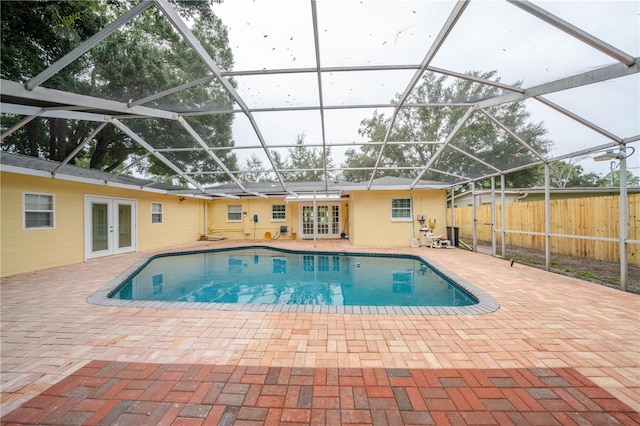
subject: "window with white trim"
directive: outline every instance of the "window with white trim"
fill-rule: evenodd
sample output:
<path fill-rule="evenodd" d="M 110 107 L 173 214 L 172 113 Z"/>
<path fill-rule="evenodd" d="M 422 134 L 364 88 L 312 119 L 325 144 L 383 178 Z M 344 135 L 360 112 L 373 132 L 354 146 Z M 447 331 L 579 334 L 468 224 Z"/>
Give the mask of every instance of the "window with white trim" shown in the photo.
<path fill-rule="evenodd" d="M 155 224 L 162 224 L 163 222 L 163 204 L 161 203 L 151 203 L 151 215 L 152 223 Z"/>
<path fill-rule="evenodd" d="M 55 227 L 55 200 L 54 195 L 37 193 L 24 193 L 23 199 L 24 225 L 24 229 L 49 229 Z"/>
<path fill-rule="evenodd" d="M 271 220 L 275 222 L 282 221 L 286 221 L 286 205 L 284 204 L 273 204 L 275 205 L 271 205 Z"/>
<path fill-rule="evenodd" d="M 230 222 L 240 222 L 242 219 L 242 206 L 240 205 L 228 205 L 227 208 L 227 221 Z"/>
<path fill-rule="evenodd" d="M 391 221 L 411 221 L 412 217 L 412 207 L 410 198 L 395 198 L 391 200 Z"/>

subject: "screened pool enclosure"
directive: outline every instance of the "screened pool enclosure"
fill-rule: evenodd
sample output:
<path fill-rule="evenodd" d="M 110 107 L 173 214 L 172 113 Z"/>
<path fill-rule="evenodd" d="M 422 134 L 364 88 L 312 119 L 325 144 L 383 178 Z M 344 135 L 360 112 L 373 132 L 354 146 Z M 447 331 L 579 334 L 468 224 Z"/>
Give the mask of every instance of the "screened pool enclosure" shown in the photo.
<path fill-rule="evenodd" d="M 638 216 L 629 205 L 628 186 L 637 185 L 640 131 L 639 3 L 627 1 L 323 1 L 279 1 L 229 0 L 199 9 L 180 2 L 159 0 L 88 4 L 92 14 L 75 11 L 70 23 L 62 18 L 52 33 L 69 32 L 64 45 L 53 46 L 10 35 L 10 4 L 33 9 L 35 2 L 3 2 L 3 66 L 1 92 L 2 150 L 44 156 L 61 162 L 53 177 L 68 163 L 173 182 L 183 189 L 166 189 L 182 196 L 212 199 L 233 197 L 305 196 L 290 182 L 303 179 L 323 182 L 317 193 L 329 193 L 333 181 L 351 181 L 370 189 L 378 177 L 390 176 L 409 177 L 404 189 L 424 188 L 437 181 L 454 193 L 490 187 L 494 204 L 507 187 L 539 186 L 545 189 L 548 210 L 551 188 L 568 184 L 555 179 L 559 164 L 611 179 L 612 190 L 619 194 L 619 231 L 605 240 L 619 244 L 620 286 L 625 289 L 630 247 L 638 248 L 638 236 L 628 234 Z M 50 138 L 56 123 L 83 132 L 58 134 L 67 144 L 58 152 L 25 143 L 36 136 L 28 132 L 36 122 L 43 123 L 41 138 Z M 124 139 L 125 152 L 109 164 L 95 162 L 98 138 Z M 41 59 L 15 54 L 20 49 L 6 49 L 9 41 L 18 45 L 33 44 Z M 87 16 L 98 16 L 103 20 L 89 31 L 72 31 Z M 547 210 L 545 232 L 548 268 L 551 231 Z M 249 182 L 272 182 L 267 191 L 252 191 Z M 507 233 L 510 225 L 505 222 L 495 233 Z M 599 238 L 591 234 L 568 238 Z"/>

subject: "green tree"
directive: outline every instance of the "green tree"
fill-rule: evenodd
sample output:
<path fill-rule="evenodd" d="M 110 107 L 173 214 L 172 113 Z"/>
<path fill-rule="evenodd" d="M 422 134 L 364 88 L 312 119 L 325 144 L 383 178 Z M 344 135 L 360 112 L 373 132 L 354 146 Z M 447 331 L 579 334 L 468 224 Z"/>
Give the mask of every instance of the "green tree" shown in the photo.
<path fill-rule="evenodd" d="M 580 159 L 572 159 L 568 161 L 560 161 L 554 162 L 549 164 L 550 174 L 550 183 L 552 187 L 560 188 L 571 187 L 596 187 L 601 185 L 602 178 L 597 173 L 584 173 L 583 167 L 575 163 Z"/>
<path fill-rule="evenodd" d="M 270 177 L 270 173 L 265 171 L 263 162 L 260 159 L 256 154 L 252 154 L 250 157 L 245 160 L 245 165 L 241 169 L 240 180 L 246 183 L 257 182 L 269 182 L 274 180 Z"/>
<path fill-rule="evenodd" d="M 328 147 L 325 154 L 321 148 L 304 146 L 305 133 L 296 136 L 296 146 L 287 149 L 288 156 L 285 159 L 279 151 L 270 151 L 276 168 L 281 171 L 280 173 L 284 181 L 294 182 L 309 181 L 324 181 L 324 176 L 325 156 L 327 163 L 327 168 L 332 168 L 331 153 L 331 149 Z M 242 171 L 242 179 L 246 182 L 261 182 L 274 180 L 270 175 L 264 172 L 264 166 L 261 160 L 257 156 L 253 155 L 246 161 Z M 329 173 L 329 179 L 333 179 L 333 173 Z"/>
<path fill-rule="evenodd" d="M 151 7 L 125 26 L 104 40 L 79 59 L 45 83 L 48 87 L 122 101 L 136 100 L 165 89 L 194 80 L 211 73 L 155 7 Z M 34 76 L 136 2 L 89 2 L 69 1 L 2 2 L 2 77 L 16 81 L 25 81 Z M 36 119 L 4 141 L 3 147 L 11 151 L 58 160 L 64 159 L 91 131 L 96 124 L 58 119 Z M 222 69 L 231 69 L 233 64 L 226 28 L 212 12 L 211 1 L 178 1 L 173 3 L 183 17 L 194 24 L 192 30 L 204 47 Z M 90 167 L 110 171 L 116 169 L 132 155 L 139 155 L 145 152 L 138 144 L 112 126 L 107 126 L 77 155 L 90 157 Z M 199 111 L 216 107 L 229 108 L 232 101 L 218 82 L 210 82 L 147 104 L 151 107 L 176 109 L 180 111 Z M 191 147 L 195 142 L 177 122 L 149 118 L 124 120 L 125 124 L 156 148 Z M 223 181 L 229 179 L 218 168 L 205 151 L 199 150 L 165 153 L 171 161 L 203 182 Z M 210 146 L 233 146 L 231 134 L 232 115 L 205 115 L 188 118 L 188 122 Z M 139 171 L 153 175 L 174 175 L 173 171 L 152 156 L 138 165 Z M 236 169 L 236 156 L 229 151 L 218 152 L 228 168 Z M 2 125 L 6 129 L 20 118 L 4 116 Z M 54 30 L 60 26 L 63 22 L 65 31 Z M 6 68 L 13 61 L 21 64 Z M 26 58 L 18 62 L 14 58 Z"/>
<path fill-rule="evenodd" d="M 535 159 L 530 152 L 481 113 L 476 112 L 451 141 L 451 145 L 505 171 L 526 164 Z M 415 107 L 401 109 L 389 137 L 388 141 L 427 142 L 442 142 L 452 131 L 466 111 L 467 107 Z M 407 103 L 436 103 L 473 102 L 501 94 L 498 88 L 466 80 L 457 80 L 450 84 L 446 76 L 438 76 L 433 73 L 425 73 L 420 83 L 408 98 Z M 377 176 L 401 176 L 413 178 L 419 174 L 419 170 L 406 170 L 401 167 L 424 167 L 440 146 L 434 143 L 419 144 L 389 144 L 385 147 L 380 165 L 389 169 L 378 171 Z M 549 141 L 544 138 L 546 131 L 542 125 L 528 122 L 530 115 L 521 101 L 489 108 L 488 112 L 540 153 L 548 153 Z M 481 163 L 473 160 L 450 148 L 444 150 L 432 167 L 443 172 L 469 176 L 485 174 L 494 171 Z M 364 145 L 359 150 L 351 149 L 347 151 L 344 166 L 353 168 L 374 166 L 380 150 L 380 145 Z M 359 133 L 372 141 L 383 141 L 391 119 L 377 112 L 372 117 L 362 121 Z M 538 169 L 533 168 L 507 175 L 508 186 L 529 186 L 538 184 L 543 176 Z M 369 170 L 344 171 L 345 179 L 356 181 L 368 180 L 371 175 Z M 495 79 L 496 71 L 486 73 L 474 72 L 469 74 L 485 79 Z M 441 180 L 443 175 L 435 172 L 428 172 L 422 178 Z"/>
<path fill-rule="evenodd" d="M 611 171 L 602 178 L 600 182 L 600 187 L 620 187 L 620 170 L 616 169 Z M 627 182 L 627 186 L 640 186 L 640 178 L 634 175 L 631 171 L 627 170 L 626 176 Z"/>
<path fill-rule="evenodd" d="M 324 181 L 324 174 L 325 160 L 327 169 L 333 167 L 331 159 L 331 150 L 328 146 L 325 153 L 322 148 L 310 148 L 304 146 L 304 140 L 306 136 L 303 132 L 296 137 L 296 147 L 288 149 L 289 155 L 288 162 L 285 166 L 293 171 L 287 173 L 287 181 Z"/>

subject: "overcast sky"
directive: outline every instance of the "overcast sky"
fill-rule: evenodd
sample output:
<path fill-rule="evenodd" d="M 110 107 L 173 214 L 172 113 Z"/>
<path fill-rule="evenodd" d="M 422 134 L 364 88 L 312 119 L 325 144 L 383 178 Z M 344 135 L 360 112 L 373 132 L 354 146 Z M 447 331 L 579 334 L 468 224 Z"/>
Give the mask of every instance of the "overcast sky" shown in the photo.
<path fill-rule="evenodd" d="M 614 60 L 506 2 L 474 0 L 470 3 L 430 65 L 459 72 L 497 70 L 502 83 L 521 83 L 526 88 L 611 64 Z M 375 65 L 419 65 L 455 4 L 450 1 L 415 1 L 319 0 L 317 4 L 320 62 L 321 67 Z M 213 8 L 229 29 L 230 43 L 235 59 L 235 70 L 316 68 L 311 2 L 305 1 L 227 0 Z M 640 75 L 614 80 L 546 96 L 553 101 L 622 138 L 640 134 Z M 632 56 L 640 56 L 640 2 L 635 1 L 568 1 L 534 2 L 542 7 Z M 322 80 L 324 106 L 386 103 L 404 91 L 415 71 L 377 71 L 324 74 Z M 250 108 L 318 106 L 319 102 L 317 74 L 313 73 L 237 77 L 238 92 Z M 580 125 L 534 100 L 525 102 L 534 122 L 544 122 L 554 143 L 553 156 L 607 143 L 608 139 Z M 295 143 L 297 135 L 304 133 L 308 144 L 322 143 L 322 129 L 318 111 L 280 113 L 254 113 L 255 118 L 268 145 Z M 373 115 L 372 109 L 349 109 L 325 112 L 325 139 L 328 144 L 364 141 L 357 133 L 360 121 Z M 237 114 L 234 126 L 235 146 L 260 145 L 255 133 L 244 115 Z M 596 163 L 590 158 L 579 163 L 587 170 L 604 174 L 609 171 L 609 163 Z M 640 153 L 636 153 L 628 162 L 635 175 L 640 175 Z M 333 147 L 334 165 L 340 165 L 345 148 Z M 251 151 L 237 150 L 242 163 Z M 389 116 L 392 109 L 378 109 Z M 266 162 L 261 151 L 254 151 Z"/>

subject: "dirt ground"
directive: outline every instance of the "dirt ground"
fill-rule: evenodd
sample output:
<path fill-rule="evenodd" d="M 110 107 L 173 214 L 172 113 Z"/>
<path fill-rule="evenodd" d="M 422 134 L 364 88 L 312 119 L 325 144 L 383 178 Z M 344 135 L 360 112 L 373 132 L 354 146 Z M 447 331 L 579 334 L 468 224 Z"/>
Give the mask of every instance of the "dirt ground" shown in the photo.
<path fill-rule="evenodd" d="M 592 282 L 614 288 L 620 288 L 619 278 L 620 276 L 620 264 L 589 259 L 556 254 L 551 253 L 551 271 L 557 273 L 575 277 Z M 505 261 L 512 261 L 543 269 L 545 268 L 545 252 L 513 246 L 508 246 L 506 249 Z M 628 268 L 626 289 L 629 292 L 640 294 L 640 267 L 633 265 L 629 265 Z M 491 249 L 489 245 L 479 245 L 479 251 L 490 253 Z"/>

